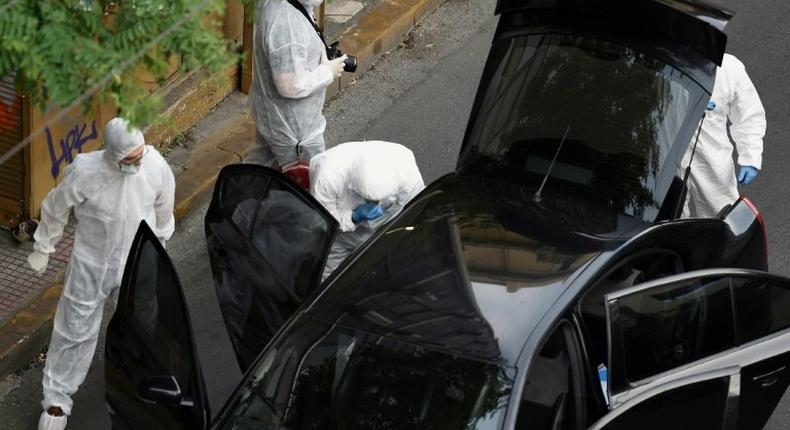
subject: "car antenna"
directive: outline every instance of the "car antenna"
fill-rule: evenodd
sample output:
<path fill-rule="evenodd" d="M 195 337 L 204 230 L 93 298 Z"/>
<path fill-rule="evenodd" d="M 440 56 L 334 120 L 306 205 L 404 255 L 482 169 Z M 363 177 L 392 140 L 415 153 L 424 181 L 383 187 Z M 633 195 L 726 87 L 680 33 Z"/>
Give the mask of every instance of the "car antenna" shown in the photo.
<path fill-rule="evenodd" d="M 533 201 L 537 203 L 541 202 L 541 196 L 542 190 L 546 183 L 549 175 L 556 161 L 561 150 L 565 140 L 568 134 L 570 129 L 570 125 L 568 125 L 564 133 L 560 143 L 556 151 L 553 159 L 546 173 L 540 186 L 533 196 Z"/>
<path fill-rule="evenodd" d="M 691 154 L 689 159 L 689 163 L 684 174 L 683 183 L 686 184 L 690 175 L 691 167 L 696 150 L 702 126 L 706 116 L 706 112 L 703 112 L 702 118 L 699 123 L 695 139 Z"/>
<path fill-rule="evenodd" d="M 680 198 L 684 200 L 686 196 L 687 190 L 687 186 L 692 164 L 701 132 L 702 125 L 706 117 L 706 112 L 703 112 L 702 118 L 699 123 L 691 154 L 689 158 L 689 162 L 687 167 L 684 173 L 683 182 L 683 189 L 686 190 L 682 193 Z M 672 218 L 680 218 L 684 205 L 681 201 L 681 204 L 676 207 L 674 217 Z"/>

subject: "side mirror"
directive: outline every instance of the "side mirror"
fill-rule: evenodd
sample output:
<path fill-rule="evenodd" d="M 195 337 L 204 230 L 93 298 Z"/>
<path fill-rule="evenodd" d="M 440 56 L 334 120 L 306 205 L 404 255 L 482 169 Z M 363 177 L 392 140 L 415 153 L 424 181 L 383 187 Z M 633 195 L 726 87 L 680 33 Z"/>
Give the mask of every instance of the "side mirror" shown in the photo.
<path fill-rule="evenodd" d="M 147 376 L 139 387 L 138 394 L 142 399 L 157 403 L 171 405 L 180 405 L 182 402 L 183 395 L 179 385 L 175 377 L 171 375 L 155 375 L 153 376 Z"/>

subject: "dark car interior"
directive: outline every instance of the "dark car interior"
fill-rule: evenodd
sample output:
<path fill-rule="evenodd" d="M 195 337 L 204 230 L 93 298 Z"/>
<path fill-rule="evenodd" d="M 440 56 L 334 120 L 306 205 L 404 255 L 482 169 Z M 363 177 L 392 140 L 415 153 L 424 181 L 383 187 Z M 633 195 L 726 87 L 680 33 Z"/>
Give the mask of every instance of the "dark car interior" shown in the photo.
<path fill-rule="evenodd" d="M 683 263 L 681 257 L 673 251 L 662 249 L 644 251 L 628 258 L 618 264 L 581 299 L 579 309 L 585 328 L 591 363 L 608 365 L 607 352 L 607 340 L 606 313 L 604 299 L 606 295 L 638 284 L 683 272 Z"/>
<path fill-rule="evenodd" d="M 552 422 L 571 395 L 571 372 L 570 361 L 563 337 L 558 330 L 546 343 L 534 361 L 526 381 L 519 408 L 516 429 L 520 430 L 552 428 Z"/>
<path fill-rule="evenodd" d="M 567 324 L 561 324 L 544 343 L 538 355 L 531 364 L 521 397 L 516 423 L 515 430 L 570 430 L 580 428 L 580 420 L 582 409 L 577 404 L 583 396 L 584 384 L 581 377 L 575 369 L 581 369 L 581 361 L 570 335 L 570 329 Z"/>

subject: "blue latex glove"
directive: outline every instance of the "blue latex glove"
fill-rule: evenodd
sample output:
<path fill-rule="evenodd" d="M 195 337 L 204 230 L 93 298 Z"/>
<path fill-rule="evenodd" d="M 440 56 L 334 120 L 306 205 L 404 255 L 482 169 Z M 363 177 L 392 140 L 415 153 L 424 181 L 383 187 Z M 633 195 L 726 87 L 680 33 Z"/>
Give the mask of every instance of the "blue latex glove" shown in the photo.
<path fill-rule="evenodd" d="M 756 179 L 759 173 L 758 169 L 751 166 L 740 166 L 738 177 L 738 182 L 742 184 L 747 184 L 751 183 L 755 179 Z"/>
<path fill-rule="evenodd" d="M 355 224 L 363 220 L 373 220 L 378 218 L 382 216 L 384 212 L 382 208 L 378 204 L 372 203 L 366 203 L 359 206 L 353 211 L 352 216 L 352 220 Z"/>

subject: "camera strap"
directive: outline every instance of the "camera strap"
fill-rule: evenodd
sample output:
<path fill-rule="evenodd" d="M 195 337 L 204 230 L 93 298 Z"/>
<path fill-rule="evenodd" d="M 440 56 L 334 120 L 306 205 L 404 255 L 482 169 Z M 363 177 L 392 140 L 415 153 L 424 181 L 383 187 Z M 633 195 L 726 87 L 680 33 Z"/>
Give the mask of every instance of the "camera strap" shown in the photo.
<path fill-rule="evenodd" d="M 318 35 L 325 47 L 328 48 L 328 45 L 326 43 L 323 32 L 320 29 L 315 21 L 310 15 L 303 5 L 297 0 L 287 0 L 288 3 L 295 8 L 306 18 Z"/>

